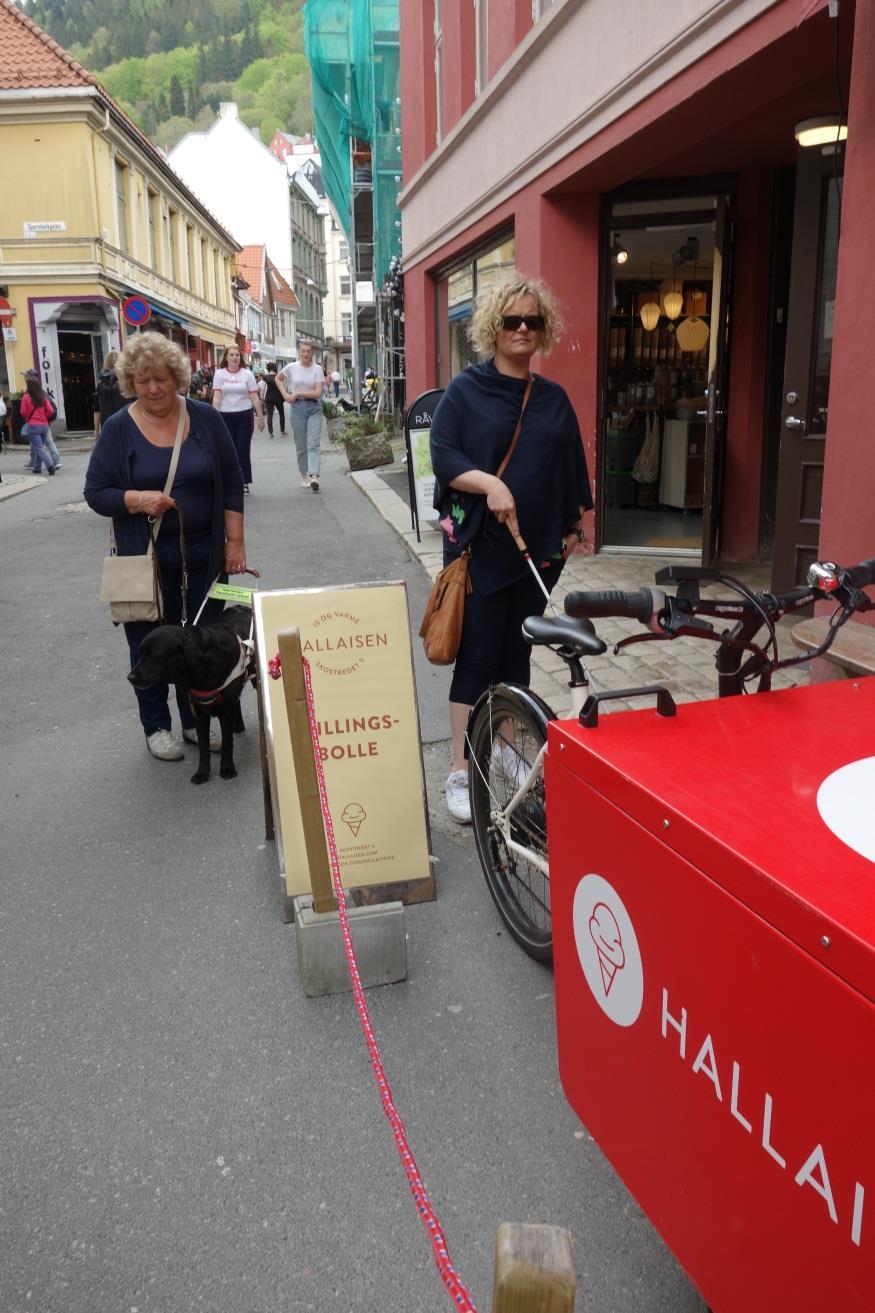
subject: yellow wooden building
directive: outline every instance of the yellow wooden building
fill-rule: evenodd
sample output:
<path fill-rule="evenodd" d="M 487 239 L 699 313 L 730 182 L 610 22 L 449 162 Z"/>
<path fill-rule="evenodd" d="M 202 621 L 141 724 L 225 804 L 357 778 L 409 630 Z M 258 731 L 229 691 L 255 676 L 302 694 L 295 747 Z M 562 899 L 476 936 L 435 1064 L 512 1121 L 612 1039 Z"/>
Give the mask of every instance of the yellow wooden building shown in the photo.
<path fill-rule="evenodd" d="M 139 130 L 92 75 L 9 0 L 0 0 L 0 296 L 9 301 L 0 365 L 0 393 L 21 390 L 24 370 L 36 366 L 58 404 L 60 432 L 92 429 L 91 396 L 104 356 L 137 329 L 125 321 L 125 301 L 131 296 L 148 305 L 148 326 L 178 340 L 193 362 L 213 363 L 235 336 L 231 278 L 239 245 L 177 176 L 157 147 Z"/>

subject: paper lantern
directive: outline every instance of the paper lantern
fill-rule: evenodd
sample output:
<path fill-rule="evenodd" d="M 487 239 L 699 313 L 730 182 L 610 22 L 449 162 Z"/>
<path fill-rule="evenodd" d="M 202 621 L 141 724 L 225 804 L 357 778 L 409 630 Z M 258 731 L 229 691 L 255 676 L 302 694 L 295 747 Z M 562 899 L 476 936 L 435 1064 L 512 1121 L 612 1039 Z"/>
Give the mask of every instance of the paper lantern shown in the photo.
<path fill-rule="evenodd" d="M 683 321 L 678 327 L 676 333 L 677 341 L 682 351 L 696 353 L 702 350 L 708 341 L 710 331 L 708 325 L 702 320 L 697 317 L 692 317 Z"/>
<path fill-rule="evenodd" d="M 681 281 L 666 278 L 660 285 L 660 303 L 662 312 L 668 319 L 673 320 L 678 318 L 682 312 L 683 306 L 683 285 Z"/>
<path fill-rule="evenodd" d="M 649 301 L 642 306 L 640 311 L 640 315 L 643 326 L 645 330 L 652 331 L 657 327 L 660 317 L 660 307 L 655 301 Z"/>

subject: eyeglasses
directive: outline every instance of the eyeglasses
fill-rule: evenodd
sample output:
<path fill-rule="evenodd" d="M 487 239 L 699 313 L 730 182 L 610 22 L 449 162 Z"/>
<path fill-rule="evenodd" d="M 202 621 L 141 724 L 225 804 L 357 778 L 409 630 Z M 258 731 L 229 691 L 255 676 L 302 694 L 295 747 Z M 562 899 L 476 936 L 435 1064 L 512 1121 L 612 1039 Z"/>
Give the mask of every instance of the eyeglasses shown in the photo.
<path fill-rule="evenodd" d="M 542 332 L 545 328 L 545 319 L 543 315 L 537 314 L 520 315 L 516 314 L 502 315 L 501 322 L 502 329 L 508 331 L 518 331 L 524 324 L 528 330 L 535 332 Z"/>

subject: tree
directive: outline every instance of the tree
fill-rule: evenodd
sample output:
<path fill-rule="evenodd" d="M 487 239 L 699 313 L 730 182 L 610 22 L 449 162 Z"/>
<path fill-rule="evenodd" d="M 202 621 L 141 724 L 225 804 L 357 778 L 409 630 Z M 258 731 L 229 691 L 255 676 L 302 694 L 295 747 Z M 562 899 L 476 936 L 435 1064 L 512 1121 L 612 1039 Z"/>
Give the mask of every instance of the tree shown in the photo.
<path fill-rule="evenodd" d="M 178 76 L 175 74 L 170 78 L 169 95 L 169 103 L 171 116 L 184 117 L 186 112 L 185 99 L 181 83 Z"/>

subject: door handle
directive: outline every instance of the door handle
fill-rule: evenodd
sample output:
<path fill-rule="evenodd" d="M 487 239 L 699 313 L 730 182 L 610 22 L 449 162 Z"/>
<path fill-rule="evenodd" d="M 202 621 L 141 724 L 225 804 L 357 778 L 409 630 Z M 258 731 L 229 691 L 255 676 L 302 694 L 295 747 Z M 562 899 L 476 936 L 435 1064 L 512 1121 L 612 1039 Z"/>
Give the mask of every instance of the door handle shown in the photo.
<path fill-rule="evenodd" d="M 785 428 L 793 430 L 805 430 L 806 426 L 806 421 L 799 417 L 790 415 L 785 418 Z"/>

